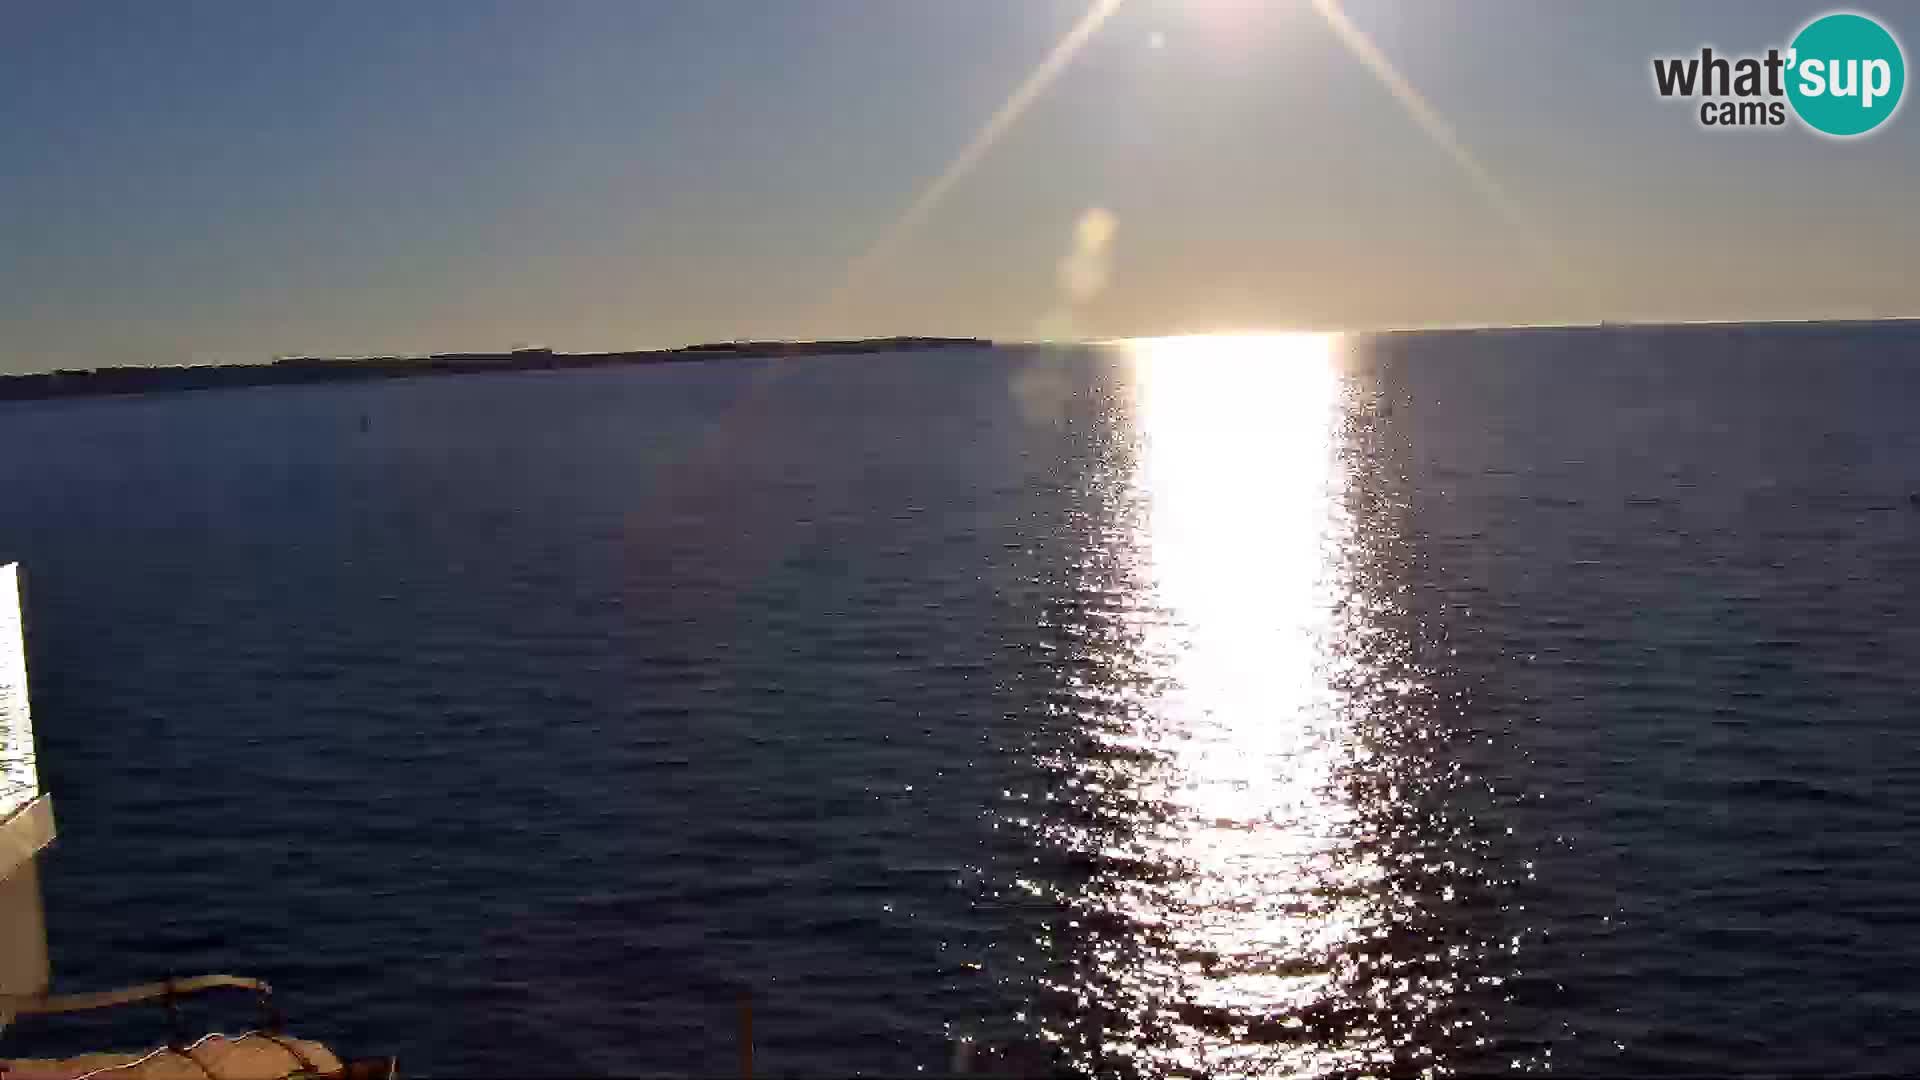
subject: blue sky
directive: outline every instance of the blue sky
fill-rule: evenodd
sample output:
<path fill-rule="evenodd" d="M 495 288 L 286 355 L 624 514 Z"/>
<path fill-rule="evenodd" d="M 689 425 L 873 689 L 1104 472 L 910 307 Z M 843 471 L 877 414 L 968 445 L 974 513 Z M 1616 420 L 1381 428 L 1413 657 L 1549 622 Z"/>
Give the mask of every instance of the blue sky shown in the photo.
<path fill-rule="evenodd" d="M 1429 135 L 1305 0 L 1124 0 L 1031 106 L 911 232 L 850 283 L 846 275 L 1089 9 L 1087 0 L 712 0 L 678 3 L 10 3 L 0 44 L 0 370 L 511 347 L 621 348 L 732 338 L 918 333 L 1111 336 L 1242 329 L 1649 319 L 1919 315 L 1920 115 L 1907 108 L 1875 136 L 1842 144 L 1796 129 L 1713 134 L 1650 88 L 1652 55 L 1778 46 L 1826 4 L 1347 0 L 1346 16 L 1427 102 L 1501 191 L 1498 201 Z M 1093 289 L 1069 294 L 1060 277 L 1081 221 L 1097 207 L 1111 224 Z M 1911 42 L 1920 8 L 1866 7 Z"/>

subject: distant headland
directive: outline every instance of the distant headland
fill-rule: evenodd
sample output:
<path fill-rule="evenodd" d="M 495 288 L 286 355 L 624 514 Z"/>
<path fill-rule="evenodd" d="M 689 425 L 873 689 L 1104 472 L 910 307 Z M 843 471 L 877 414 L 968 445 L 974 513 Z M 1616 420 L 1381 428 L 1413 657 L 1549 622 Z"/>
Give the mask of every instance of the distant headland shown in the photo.
<path fill-rule="evenodd" d="M 280 358 L 271 363 L 156 367 L 114 367 L 0 376 L 0 401 L 149 393 L 500 372 L 540 371 L 742 358 L 792 357 L 992 346 L 992 340 L 982 338 L 894 337 L 870 339 L 817 341 L 750 341 L 702 344 L 664 350 L 561 354 L 545 348 L 519 349 L 503 353 L 452 353 L 415 357 L 321 358 L 311 357 Z"/>

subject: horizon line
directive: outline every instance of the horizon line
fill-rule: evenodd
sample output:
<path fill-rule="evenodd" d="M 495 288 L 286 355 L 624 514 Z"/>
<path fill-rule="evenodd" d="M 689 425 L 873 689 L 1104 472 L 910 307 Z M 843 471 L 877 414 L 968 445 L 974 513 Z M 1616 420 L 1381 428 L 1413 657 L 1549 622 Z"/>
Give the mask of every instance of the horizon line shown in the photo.
<path fill-rule="evenodd" d="M 1354 336 L 1530 330 L 1639 329 L 1674 327 L 1854 325 L 1920 322 L 1920 314 L 1873 316 L 1777 318 L 1725 318 L 1492 323 L 1423 323 L 1359 327 L 1296 326 L 1281 328 L 1231 328 L 1077 338 L 1003 338 L 938 334 L 892 334 L 861 337 L 783 338 L 739 338 L 642 347 L 564 350 L 538 345 L 515 345 L 502 349 L 431 353 L 277 353 L 266 359 L 203 363 L 130 363 L 81 368 L 0 370 L 0 379 L 70 372 L 181 368 L 271 366 L 282 361 L 311 360 L 346 362 L 508 357 L 518 354 L 545 353 L 561 357 L 659 354 L 750 346 L 813 346 L 833 344 L 866 344 L 890 341 L 980 343 L 988 347 L 1049 345 L 1060 346 L 1106 345 L 1174 337 L 1248 337 L 1317 334 Z"/>

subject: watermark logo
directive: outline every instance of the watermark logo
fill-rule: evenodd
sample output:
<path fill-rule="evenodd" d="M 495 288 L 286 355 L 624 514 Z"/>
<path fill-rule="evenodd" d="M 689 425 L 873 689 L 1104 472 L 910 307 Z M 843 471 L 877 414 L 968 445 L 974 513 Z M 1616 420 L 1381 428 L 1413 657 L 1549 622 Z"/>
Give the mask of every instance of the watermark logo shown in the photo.
<path fill-rule="evenodd" d="M 1865 15 L 1835 12 L 1815 20 L 1797 34 L 1789 51 L 1789 64 L 1797 69 L 1797 77 L 1788 82 L 1788 96 L 1799 119 L 1823 134 L 1845 138 L 1868 133 L 1892 117 L 1902 99 L 1904 87 L 1904 57 L 1899 43 L 1883 25 Z"/>
<path fill-rule="evenodd" d="M 1653 58 L 1654 89 L 1663 98 L 1699 99 L 1697 118 L 1704 128 L 1784 127 L 1790 114 L 1818 134 L 1842 138 L 1862 136 L 1880 127 L 1899 110 L 1905 83 L 1904 55 L 1897 39 L 1880 21 L 1860 13 L 1836 12 L 1818 17 L 1800 29 L 1785 49 L 1769 48 L 1764 55 L 1726 56 L 1704 46 L 1697 56 Z"/>

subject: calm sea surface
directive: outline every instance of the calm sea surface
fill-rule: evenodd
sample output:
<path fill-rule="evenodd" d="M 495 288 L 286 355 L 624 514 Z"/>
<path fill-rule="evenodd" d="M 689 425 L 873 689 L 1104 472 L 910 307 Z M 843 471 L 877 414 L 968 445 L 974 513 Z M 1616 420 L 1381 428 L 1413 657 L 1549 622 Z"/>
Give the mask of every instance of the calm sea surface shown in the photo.
<path fill-rule="evenodd" d="M 769 1076 L 942 1071 L 955 1038 L 1050 1043 L 1070 1068 L 1131 1076 L 1334 1075 L 1523 1069 L 1568 1074 L 1920 1072 L 1920 330 L 1734 328 L 1154 341 L 1118 346 L 735 362 L 0 406 L 0 560 L 20 560 L 41 778 L 57 799 L 62 836 L 43 861 L 56 980 L 69 991 L 221 970 L 271 979 L 294 1031 L 431 1076 L 725 1073 L 735 1068 L 735 1000 L 753 994 L 758 1068 Z M 165 1029 L 140 1011 L 107 1030 L 90 1020 L 21 1024 L 0 1055 L 146 1042 Z M 241 1029 L 244 1007 L 208 1018 Z"/>

